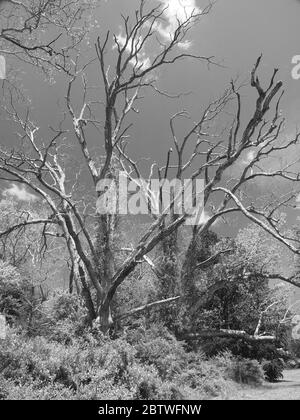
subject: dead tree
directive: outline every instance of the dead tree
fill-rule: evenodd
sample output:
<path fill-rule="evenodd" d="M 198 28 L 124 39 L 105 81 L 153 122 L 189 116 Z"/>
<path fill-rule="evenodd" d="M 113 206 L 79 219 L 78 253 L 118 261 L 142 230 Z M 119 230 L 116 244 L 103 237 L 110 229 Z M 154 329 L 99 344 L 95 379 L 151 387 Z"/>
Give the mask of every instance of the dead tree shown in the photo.
<path fill-rule="evenodd" d="M 0 2 L 0 53 L 8 57 L 12 57 L 19 62 L 27 63 L 38 67 L 47 72 L 50 68 L 54 68 L 59 71 L 69 72 L 70 68 L 70 57 L 74 49 L 84 38 L 89 31 L 87 15 L 99 4 L 98 0 L 92 0 L 88 2 L 78 1 L 54 0 L 33 1 L 29 0 L 18 1 L 16 0 L 8 0 Z M 45 41 L 43 31 L 48 31 L 52 34 Z M 80 23 L 80 31 L 77 25 Z"/>
<path fill-rule="evenodd" d="M 2 179 L 24 184 L 45 201 L 52 215 L 51 222 L 63 237 L 69 252 L 73 271 L 84 296 L 91 319 L 97 319 L 103 331 L 107 331 L 113 323 L 111 304 L 117 289 L 135 269 L 139 264 L 150 261 L 154 272 L 160 272 L 148 255 L 157 245 L 178 231 L 191 216 L 187 210 L 176 217 L 172 211 L 173 200 L 168 208 L 153 216 L 153 222 L 126 258 L 116 269 L 110 265 L 112 235 L 111 214 L 97 215 L 101 241 L 103 245 L 100 262 L 105 269 L 99 271 L 94 262 L 99 260 L 99 255 L 90 226 L 85 220 L 86 203 L 75 195 L 80 173 L 76 173 L 74 184 L 68 178 L 69 171 L 62 152 L 66 139 L 76 139 L 81 151 L 83 161 L 90 175 L 95 201 L 99 196 L 98 183 L 111 175 L 113 160 L 117 160 L 130 179 L 145 179 L 144 195 L 148 202 L 152 200 L 150 184 L 156 170 L 167 177 L 174 171 L 176 179 L 183 180 L 186 176 L 191 180 L 204 179 L 204 204 L 211 207 L 211 212 L 206 219 L 194 224 L 191 246 L 196 237 L 201 238 L 218 219 L 234 213 L 240 213 L 258 225 L 293 252 L 299 254 L 299 248 L 285 232 L 278 214 L 280 209 L 293 203 L 298 193 L 297 182 L 300 178 L 294 161 L 268 170 L 261 164 L 266 158 L 279 155 L 299 143 L 299 133 L 287 141 L 280 137 L 285 123 L 280 113 L 280 100 L 282 96 L 282 82 L 276 80 L 277 70 L 273 73 L 267 86 L 262 86 L 258 74 L 260 57 L 251 72 L 251 87 L 257 96 L 253 113 L 245 124 L 242 117 L 243 105 L 239 86 L 233 81 L 221 97 L 204 108 L 197 122 L 192 123 L 184 136 L 177 134 L 176 123 L 183 118 L 189 118 L 188 113 L 180 111 L 170 119 L 170 128 L 173 144 L 162 167 L 151 165 L 150 175 L 146 177 L 135 160 L 128 154 L 126 146 L 132 123 L 130 119 L 142 97 L 143 91 L 150 89 L 164 95 L 156 86 L 157 72 L 162 66 L 173 66 L 177 61 L 194 59 L 213 64 L 213 58 L 190 53 L 186 48 L 182 49 L 190 31 L 210 7 L 201 11 L 197 10 L 177 21 L 177 25 L 166 38 L 158 31 L 162 24 L 165 10 L 159 6 L 148 10 L 143 0 L 132 21 L 129 17 L 123 17 L 123 33 L 119 35 L 107 33 L 103 41 L 99 37 L 95 45 L 97 61 L 105 96 L 96 101 L 90 98 L 90 86 L 88 80 L 88 65 L 79 66 L 80 57 L 76 60 L 68 83 L 66 95 L 66 108 L 69 120 L 63 120 L 56 129 L 52 129 L 52 135 L 46 143 L 41 140 L 38 125 L 31 120 L 27 111 L 19 110 L 12 98 L 6 106 L 7 115 L 20 127 L 20 137 L 31 149 L 1 150 L 0 169 Z M 245 186 L 257 178 L 286 180 L 291 188 L 286 194 L 270 203 L 252 199 L 246 195 Z M 90 127 L 96 128 L 105 150 L 104 161 L 100 163 L 90 152 Z M 234 115 L 228 127 L 218 134 L 212 130 L 213 123 L 228 110 Z M 73 104 L 73 88 L 80 78 L 82 82 L 82 105 Z M 145 47 L 156 38 L 158 51 L 145 59 Z M 241 165 L 237 175 L 231 178 L 228 174 L 243 158 L 250 151 L 246 165 Z M 41 223 L 46 227 L 45 233 L 49 232 L 50 220 L 26 220 L 26 224 Z M 170 296 L 165 299 L 150 304 L 154 307 L 170 302 L 176 296 Z M 114 57 L 113 65 L 107 58 L 107 52 L 113 47 Z M 100 109 L 104 105 L 104 124 L 102 124 Z M 71 119 L 72 133 L 68 127 Z"/>

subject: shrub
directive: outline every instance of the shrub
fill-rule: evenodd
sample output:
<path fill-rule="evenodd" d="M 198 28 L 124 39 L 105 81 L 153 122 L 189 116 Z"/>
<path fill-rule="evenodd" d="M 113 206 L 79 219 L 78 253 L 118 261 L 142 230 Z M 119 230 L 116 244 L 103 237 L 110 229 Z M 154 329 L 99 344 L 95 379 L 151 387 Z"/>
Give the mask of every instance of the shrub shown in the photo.
<path fill-rule="evenodd" d="M 136 393 L 135 395 L 135 399 L 142 400 L 147 400 L 156 399 L 159 389 L 159 387 L 156 381 L 149 378 L 148 379 L 144 379 L 138 384 Z"/>
<path fill-rule="evenodd" d="M 292 340 L 290 345 L 291 351 L 294 356 L 298 358 L 300 358 L 300 340 Z"/>
<path fill-rule="evenodd" d="M 19 323 L 27 319 L 29 313 L 32 297 L 30 293 L 30 286 L 28 281 L 22 277 L 16 268 L 0 260 L 0 313 L 6 314 L 6 318 L 10 324 Z"/>
<path fill-rule="evenodd" d="M 280 350 L 276 346 L 277 343 L 258 341 L 253 341 L 243 337 L 239 338 L 216 337 L 205 341 L 204 343 L 201 343 L 201 349 L 208 357 L 212 357 L 216 356 L 225 352 L 230 352 L 233 356 L 249 359 L 257 360 L 260 362 L 263 360 L 271 360 L 282 357 Z"/>
<path fill-rule="evenodd" d="M 185 363 L 185 354 L 181 345 L 174 339 L 155 338 L 144 343 L 142 343 L 136 346 L 137 353 L 136 356 L 139 360 L 141 364 L 147 364 L 155 366 L 163 380 L 169 380 L 182 371 Z"/>
<path fill-rule="evenodd" d="M 159 328 L 152 328 L 148 331 L 139 331 L 141 339 L 138 343 L 135 332 L 129 341 L 127 334 L 114 340 L 99 333 L 95 335 L 87 332 L 79 337 L 74 336 L 67 344 L 48 337 L 36 337 L 28 336 L 16 329 L 11 328 L 5 341 L 0 344 L 0 399 L 79 399 L 83 400 L 138 399 L 181 399 L 226 398 L 228 382 L 215 362 L 207 361 L 201 353 L 187 352 L 182 344 L 168 333 L 164 334 Z"/>
<path fill-rule="evenodd" d="M 72 400 L 76 398 L 73 391 L 61 385 L 57 384 L 52 384 L 45 386 L 38 382 L 28 383 L 24 386 L 17 385 L 12 381 L 6 381 L 5 386 L 6 394 L 4 399 L 11 400 Z"/>
<path fill-rule="evenodd" d="M 168 381 L 172 380 L 176 375 L 180 374 L 189 361 L 189 356 L 184 347 L 183 343 L 176 340 L 176 338 L 164 327 L 158 326 L 153 327 L 148 330 L 144 330 L 141 328 L 127 333 L 126 339 L 133 345 L 136 350 L 136 357 L 140 364 L 153 366 L 158 370 L 159 374 L 163 380 Z"/>
<path fill-rule="evenodd" d="M 245 359 L 243 360 L 235 360 L 232 366 L 232 370 L 228 377 L 230 377 L 237 382 L 245 384 L 257 385 L 263 383 L 264 375 L 262 367 L 257 360 L 249 360 Z"/>
<path fill-rule="evenodd" d="M 264 379 L 264 372 L 262 367 L 260 363 L 256 360 L 244 359 L 238 358 L 234 356 L 229 352 L 225 352 L 217 357 L 216 358 L 216 363 L 224 373 L 228 377 L 236 382 L 244 384 L 257 385 L 261 384 Z"/>
<path fill-rule="evenodd" d="M 284 362 L 280 359 L 273 359 L 275 360 L 267 361 L 263 362 L 262 367 L 263 365 L 263 369 L 265 376 L 266 380 L 270 382 L 275 382 L 283 378 L 283 376 Z"/>
<path fill-rule="evenodd" d="M 87 310 L 81 297 L 75 294 L 72 295 L 67 292 L 61 291 L 54 291 L 47 300 L 43 304 L 35 317 L 30 331 L 32 336 L 42 336 L 46 338 L 66 345 L 70 344 L 86 334 L 87 318 Z"/>

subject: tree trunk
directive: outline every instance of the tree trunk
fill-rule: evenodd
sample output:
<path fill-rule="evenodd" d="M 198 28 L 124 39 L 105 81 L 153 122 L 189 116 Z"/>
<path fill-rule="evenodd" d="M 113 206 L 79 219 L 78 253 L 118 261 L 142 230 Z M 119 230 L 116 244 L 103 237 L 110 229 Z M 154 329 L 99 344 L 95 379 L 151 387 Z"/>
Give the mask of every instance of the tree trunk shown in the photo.
<path fill-rule="evenodd" d="M 79 265 L 78 269 L 79 271 L 79 275 L 81 280 L 82 286 L 82 296 L 85 302 L 86 307 L 88 311 L 88 321 L 91 326 L 92 324 L 96 317 L 96 313 L 94 305 L 92 298 L 86 279 L 85 273 L 83 268 Z"/>
<path fill-rule="evenodd" d="M 96 321 L 99 326 L 101 331 L 105 334 L 107 334 L 109 330 L 112 326 L 113 324 L 113 320 L 111 314 L 111 305 L 105 302 L 99 306 L 98 311 L 98 315 Z"/>

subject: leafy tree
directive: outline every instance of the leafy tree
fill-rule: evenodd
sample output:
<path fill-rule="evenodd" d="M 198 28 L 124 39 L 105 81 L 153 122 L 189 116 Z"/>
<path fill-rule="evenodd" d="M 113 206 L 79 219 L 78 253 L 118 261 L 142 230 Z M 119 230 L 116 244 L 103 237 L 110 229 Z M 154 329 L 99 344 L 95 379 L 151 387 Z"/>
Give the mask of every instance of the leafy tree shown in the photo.
<path fill-rule="evenodd" d="M 266 331 L 270 335 L 275 334 L 288 307 L 288 300 L 291 292 L 289 287 L 281 283 L 274 285 L 270 284 L 269 278 L 275 270 L 279 260 L 283 261 L 282 248 L 265 234 L 263 230 L 254 226 L 250 226 L 240 231 L 236 239 L 220 239 L 211 246 L 211 253 L 214 255 L 225 250 L 230 251 L 220 255 L 214 264 L 205 269 L 202 263 L 202 268 L 194 271 L 194 281 L 192 289 L 190 305 L 187 311 L 194 328 L 201 329 L 209 328 L 217 329 L 244 330 L 248 333 L 258 335 Z M 209 247 L 207 247 L 204 261 L 209 258 Z M 196 262 L 198 253 L 193 253 Z"/>
<path fill-rule="evenodd" d="M 0 313 L 4 314 L 9 322 L 20 322 L 26 325 L 27 318 L 29 314 L 30 307 L 32 300 L 30 284 L 26 279 L 22 278 L 20 274 L 16 268 L 0 260 Z"/>

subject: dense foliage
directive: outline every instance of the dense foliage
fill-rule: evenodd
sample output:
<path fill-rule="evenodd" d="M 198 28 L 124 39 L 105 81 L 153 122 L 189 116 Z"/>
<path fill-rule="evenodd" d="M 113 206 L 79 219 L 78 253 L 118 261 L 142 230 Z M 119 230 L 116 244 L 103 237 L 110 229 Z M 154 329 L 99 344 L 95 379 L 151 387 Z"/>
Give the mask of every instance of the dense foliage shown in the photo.
<path fill-rule="evenodd" d="M 95 331 L 73 338 L 69 344 L 61 343 L 60 330 L 52 335 L 52 339 L 39 336 L 30 339 L 20 332 L 12 329 L 0 349 L 1 399 L 168 399 L 225 397 L 233 386 L 213 362 L 206 360 L 202 354 L 190 353 L 186 352 L 183 346 L 163 328 L 156 327 L 147 331 L 142 328 L 129 331 L 121 337 L 113 340 Z"/>
<path fill-rule="evenodd" d="M 254 385 L 260 385 L 264 379 L 274 381 L 280 377 L 283 365 L 278 362 L 279 353 L 274 345 L 260 343 L 250 345 L 246 340 L 210 340 L 195 351 L 191 350 L 187 344 L 177 339 L 162 323 L 155 323 L 150 328 L 146 326 L 146 319 L 138 318 L 127 325 L 125 329 L 114 331 L 111 337 L 103 335 L 96 325 L 91 329 L 86 323 L 86 309 L 81 298 L 66 292 L 53 292 L 37 309 L 28 329 L 18 323 L 18 316 L 8 330 L 8 336 L 0 345 L 0 399 L 190 399 L 222 399 L 233 398 L 236 387 L 235 383 Z"/>

